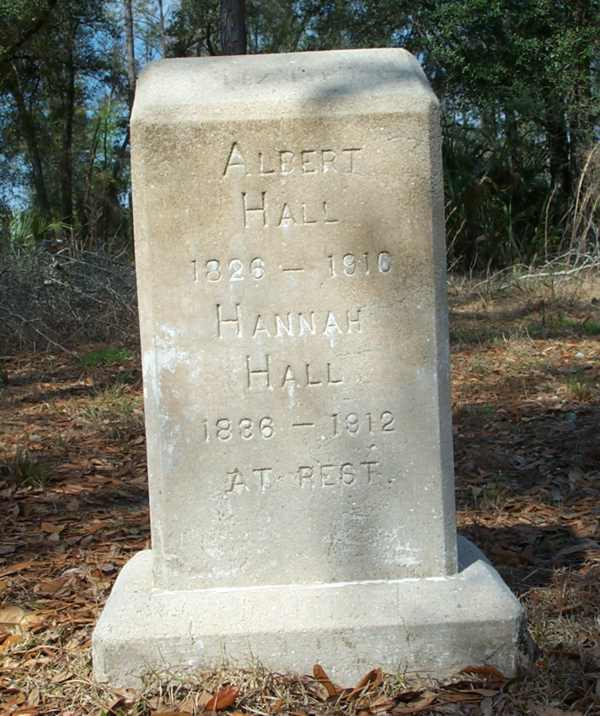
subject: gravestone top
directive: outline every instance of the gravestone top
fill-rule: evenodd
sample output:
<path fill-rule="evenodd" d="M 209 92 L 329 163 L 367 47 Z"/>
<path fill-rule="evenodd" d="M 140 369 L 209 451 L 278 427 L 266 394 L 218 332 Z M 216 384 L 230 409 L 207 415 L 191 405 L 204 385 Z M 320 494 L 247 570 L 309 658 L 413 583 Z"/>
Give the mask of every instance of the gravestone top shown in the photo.
<path fill-rule="evenodd" d="M 416 60 L 400 49 L 170 60 L 150 66 L 140 77 L 132 119 L 132 177 L 153 550 L 139 553 L 124 567 L 93 635 L 95 675 L 116 685 L 138 685 L 142 671 L 217 665 L 224 655 L 237 661 L 258 661 L 275 671 L 308 671 L 316 661 L 327 665 L 336 679 L 351 684 L 371 667 L 445 675 L 468 664 L 491 663 L 513 674 L 520 654 L 521 607 L 474 546 L 456 542 L 451 431 L 442 172 L 438 104 Z"/>
<path fill-rule="evenodd" d="M 411 98 L 402 111 L 408 111 L 437 101 L 422 70 L 410 53 L 400 49 L 316 52 L 205 58 L 200 62 L 192 58 L 173 59 L 152 63 L 143 71 L 138 81 L 132 123 L 226 121 L 239 122 L 270 117 L 282 119 L 333 112 L 337 114 L 371 114 L 395 112 L 399 111 L 399 100 Z"/>

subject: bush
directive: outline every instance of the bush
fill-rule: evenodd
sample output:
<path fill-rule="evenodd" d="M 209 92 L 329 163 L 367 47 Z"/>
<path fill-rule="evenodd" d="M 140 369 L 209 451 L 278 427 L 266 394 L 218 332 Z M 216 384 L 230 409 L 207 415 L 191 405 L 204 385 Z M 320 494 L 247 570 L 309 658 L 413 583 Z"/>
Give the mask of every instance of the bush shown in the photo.
<path fill-rule="evenodd" d="M 27 246 L 5 246 L 0 255 L 0 351 L 8 355 L 23 350 L 42 350 L 55 349 L 66 350 L 82 342 L 102 341 L 121 342 L 137 336 L 137 313 L 134 265 L 127 255 L 112 256 L 107 253 L 69 250 L 53 253 L 43 245 L 35 244 Z"/>

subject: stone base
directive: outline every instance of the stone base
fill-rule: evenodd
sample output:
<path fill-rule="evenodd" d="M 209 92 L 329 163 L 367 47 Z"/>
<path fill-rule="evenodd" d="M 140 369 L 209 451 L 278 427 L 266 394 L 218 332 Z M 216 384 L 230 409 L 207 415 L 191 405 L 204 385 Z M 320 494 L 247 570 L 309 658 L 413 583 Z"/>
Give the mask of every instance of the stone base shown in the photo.
<path fill-rule="evenodd" d="M 453 577 L 400 580 L 182 591 L 160 591 L 152 589 L 152 552 L 139 552 L 123 568 L 93 634 L 93 663 L 95 679 L 120 687 L 138 686 L 143 672 L 174 672 L 229 663 L 240 665 L 259 662 L 273 671 L 309 673 L 318 661 L 341 686 L 353 685 L 363 674 L 377 665 L 388 671 L 445 677 L 470 664 L 493 664 L 509 677 L 514 674 L 522 657 L 524 613 L 522 607 L 478 549 L 463 538 L 459 542 L 460 573 Z"/>

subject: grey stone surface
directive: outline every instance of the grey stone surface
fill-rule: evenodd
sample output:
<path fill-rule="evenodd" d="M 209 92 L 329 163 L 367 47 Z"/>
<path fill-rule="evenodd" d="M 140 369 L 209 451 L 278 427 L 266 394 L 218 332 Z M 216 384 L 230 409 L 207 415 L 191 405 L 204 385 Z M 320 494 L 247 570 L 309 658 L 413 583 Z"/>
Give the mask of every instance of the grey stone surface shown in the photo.
<path fill-rule="evenodd" d="M 413 56 L 399 49 L 168 61 L 152 66 L 140 79 L 132 121 L 135 223 L 156 586 L 170 589 L 343 581 L 451 574 L 457 569 L 449 402 L 442 190 L 437 102 Z"/>
<path fill-rule="evenodd" d="M 233 658 L 248 639 L 258 656 L 278 668 L 301 669 L 320 653 L 344 675 L 385 660 L 408 662 L 425 670 L 458 664 L 466 653 L 464 625 L 486 624 L 489 647 L 503 665 L 515 660 L 508 622 L 466 617 L 460 584 L 479 601 L 507 604 L 506 589 L 482 567 L 458 576 L 453 484 L 442 175 L 438 105 L 416 60 L 404 51 L 390 49 L 164 61 L 151 66 L 140 77 L 132 120 L 132 156 L 137 274 L 142 343 L 153 557 L 140 557 L 126 569 L 94 637 L 95 670 L 99 678 L 118 680 L 119 663 L 154 661 L 157 647 L 169 663 L 216 657 L 212 644 L 226 645 Z M 141 612 L 121 644 L 116 636 L 115 610 L 138 577 L 145 586 L 133 599 Z M 415 631 L 421 598 L 428 600 L 421 634 L 405 648 L 405 620 Z M 448 648 L 438 664 L 421 640 L 436 631 Z M 361 600 L 377 601 L 383 611 L 369 616 Z M 300 599 L 308 599 L 319 615 L 307 615 Z M 197 609 L 211 615 L 211 621 L 191 619 Z M 200 641 L 186 642 L 187 626 Z"/>
<path fill-rule="evenodd" d="M 460 553 L 465 566 L 460 573 L 447 577 L 336 583 L 324 585 L 286 585 L 178 591 L 152 589 L 152 552 L 141 552 L 122 570 L 94 635 L 94 659 L 96 678 L 123 686 L 136 686 L 145 671 L 176 671 L 213 666 L 228 660 L 245 664 L 256 659 L 272 670 L 308 673 L 317 661 L 342 685 L 351 686 L 376 663 L 390 673 L 404 672 L 443 677 L 469 664 L 495 664 L 506 674 L 514 674 L 520 655 L 522 610 L 518 602 L 474 545 L 462 540 Z"/>

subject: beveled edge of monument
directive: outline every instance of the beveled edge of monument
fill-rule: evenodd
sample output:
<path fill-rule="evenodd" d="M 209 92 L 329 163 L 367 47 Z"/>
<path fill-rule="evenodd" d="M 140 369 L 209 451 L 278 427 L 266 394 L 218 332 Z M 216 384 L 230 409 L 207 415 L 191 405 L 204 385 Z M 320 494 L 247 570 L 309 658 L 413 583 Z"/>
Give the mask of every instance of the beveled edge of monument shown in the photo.
<path fill-rule="evenodd" d="M 131 120 L 132 124 L 223 122 L 281 118 L 409 112 L 413 113 L 426 112 L 438 102 L 419 63 L 408 51 L 398 48 L 384 48 L 196 58 L 179 58 L 156 61 L 147 65 L 137 81 L 135 101 Z"/>

